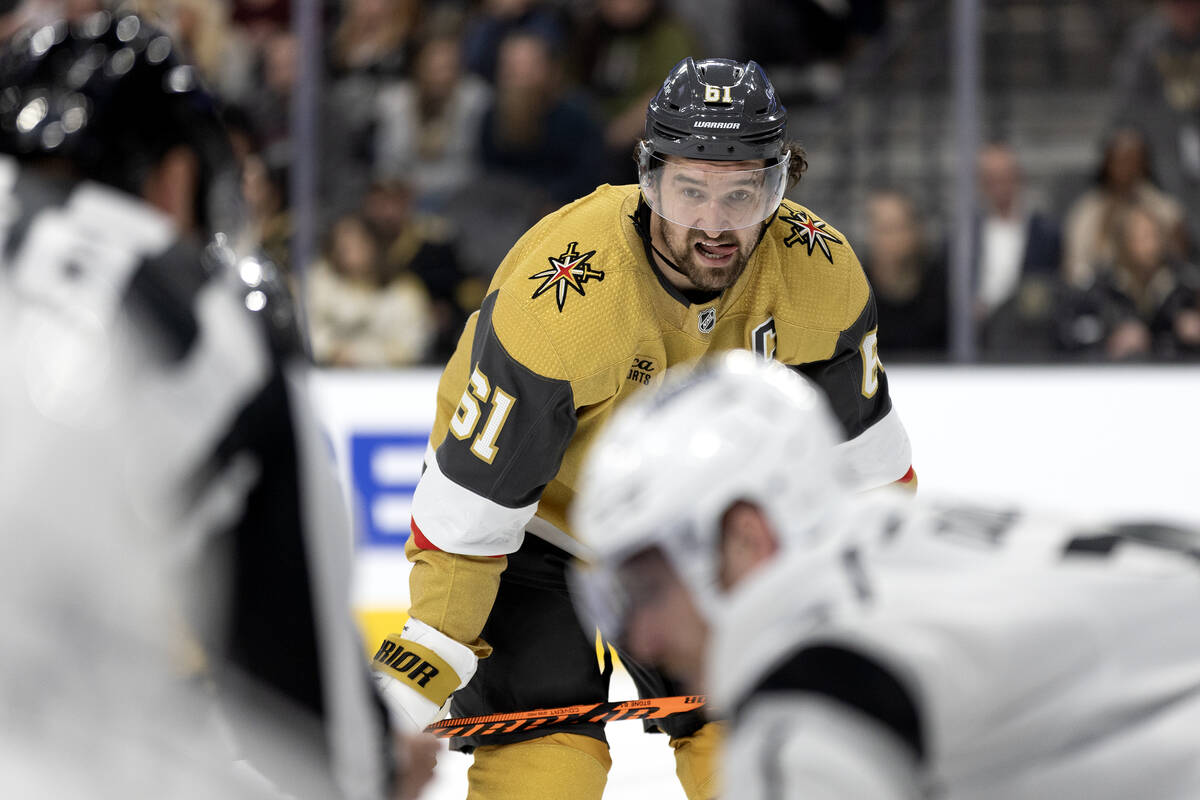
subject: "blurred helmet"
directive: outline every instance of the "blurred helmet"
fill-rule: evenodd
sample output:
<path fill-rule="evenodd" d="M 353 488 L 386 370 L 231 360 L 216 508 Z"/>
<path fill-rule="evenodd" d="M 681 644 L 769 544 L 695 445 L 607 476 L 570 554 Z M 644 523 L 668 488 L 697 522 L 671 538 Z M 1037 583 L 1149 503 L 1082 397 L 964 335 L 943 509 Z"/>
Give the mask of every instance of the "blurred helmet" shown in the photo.
<path fill-rule="evenodd" d="M 758 224 L 775 213 L 786 189 L 790 154 L 783 149 L 787 113 L 762 69 L 754 61 L 743 63 L 727 59 L 707 59 L 697 62 L 689 57 L 677 64 L 647 108 L 646 136 L 638 148 L 639 182 L 649 205 L 656 213 L 676 224 L 710 230 L 740 229 Z M 742 170 L 699 163 L 704 162 L 764 161 L 763 166 Z"/>
<path fill-rule="evenodd" d="M 585 461 L 578 495 L 572 508 L 573 530 L 596 555 L 592 563 L 575 570 L 575 594 L 583 616 L 614 641 L 620 641 L 631 602 L 621 586 L 620 564 L 653 548 L 658 548 L 690 591 L 700 611 L 711 616 L 718 606 L 719 550 L 722 521 L 727 510 L 740 500 L 752 503 L 764 512 L 785 548 L 813 547 L 820 538 L 820 523 L 851 490 L 838 448 L 842 432 L 821 390 L 808 379 L 780 364 L 739 349 L 693 367 L 671 369 L 659 391 L 625 405 L 601 434 Z"/>
<path fill-rule="evenodd" d="M 183 144 L 195 154 L 199 165 L 198 196 L 195 205 L 198 226 L 207 234 L 235 231 L 241 224 L 240 188 L 234 156 L 213 99 L 201 86 L 193 68 L 183 62 L 169 36 L 133 14 L 98 12 L 77 23 L 58 22 L 24 30 L 11 37 L 0 52 L 0 151 L 29 162 L 57 157 L 70 163 L 77 175 L 139 195 L 145 178 L 169 150 Z"/>

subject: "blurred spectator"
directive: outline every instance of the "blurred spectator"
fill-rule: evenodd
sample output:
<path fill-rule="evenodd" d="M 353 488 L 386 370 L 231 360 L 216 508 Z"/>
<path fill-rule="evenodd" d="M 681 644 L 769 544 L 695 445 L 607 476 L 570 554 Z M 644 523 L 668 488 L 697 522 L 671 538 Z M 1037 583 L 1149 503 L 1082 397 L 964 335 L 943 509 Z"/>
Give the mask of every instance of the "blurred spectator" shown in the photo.
<path fill-rule="evenodd" d="M 318 364 L 342 367 L 392 367 L 417 363 L 425 356 L 432 328 L 428 299 L 418 279 L 410 273 L 388 276 L 377 242 L 362 217 L 351 215 L 338 220 L 331 229 L 324 259 L 314 266 L 308 284 L 309 316 L 314 357 Z"/>
<path fill-rule="evenodd" d="M 1180 200 L 1187 212 L 1186 222 L 1191 241 L 1200 242 L 1200 0 L 1161 0 L 1152 15 L 1133 31 L 1117 60 L 1116 77 L 1116 119 L 1118 123 L 1138 127 L 1146 136 L 1153 163 L 1153 173 L 1162 189 Z"/>
<path fill-rule="evenodd" d="M 1200 353 L 1200 312 L 1197 308 L 1200 275 L 1194 266 L 1180 262 L 1169 255 L 1166 237 L 1158 219 L 1145 209 L 1135 206 L 1127 208 L 1115 222 L 1117 232 L 1116 253 L 1112 268 L 1098 273 L 1094 284 L 1078 298 L 1066 336 L 1069 343 L 1112 360 L 1125 360 L 1153 356 L 1166 357 Z"/>
<path fill-rule="evenodd" d="M 377 100 L 377 114 L 375 175 L 384 178 L 402 178 L 413 186 L 421 207 L 439 209 L 451 193 L 465 186 L 480 171 L 479 154 L 482 120 L 490 98 L 490 90 L 480 77 L 462 74 L 460 66 L 460 47 L 457 39 L 449 35 L 439 35 L 425 42 L 418 51 L 413 79 L 382 88 Z"/>
<path fill-rule="evenodd" d="M 542 37 L 528 33 L 513 33 L 506 38 L 500 48 L 495 96 L 483 120 L 481 155 L 486 170 L 519 178 L 535 193 L 543 195 L 548 206 L 556 206 L 588 193 L 599 183 L 598 159 L 602 149 L 600 131 L 580 99 L 564 92 L 561 66 Z"/>
<path fill-rule="evenodd" d="M 260 138 L 264 152 L 286 158 L 290 129 L 289 111 L 292 93 L 295 87 L 298 73 L 298 43 L 296 37 L 289 31 L 285 29 L 269 34 L 263 42 L 259 67 L 260 79 L 254 89 L 246 96 L 244 104 L 254 128 Z"/>
<path fill-rule="evenodd" d="M 566 40 L 567 32 L 565 23 L 557 9 L 542 0 L 483 0 L 482 7 L 469 22 L 463 36 L 463 55 L 465 68 L 491 83 L 495 83 L 498 57 L 501 44 L 510 34 L 518 32 L 541 36 L 553 52 L 560 52 Z"/>
<path fill-rule="evenodd" d="M 883 357 L 902 358 L 944 355 L 947 343 L 947 292 L 945 268 L 931 253 L 924 240 L 924 233 L 911 199 L 900 191 L 876 190 L 869 197 L 867 203 L 867 238 L 863 264 L 875 293 L 879 324 L 888 345 Z"/>
<path fill-rule="evenodd" d="M 747 10 L 754 3 L 740 3 L 735 0 L 666 0 L 666 4 L 671 13 L 691 29 L 697 38 L 697 52 L 691 53 L 696 57 L 724 57 L 745 60 L 756 56 L 747 56 L 743 50 L 742 23 Z M 775 74 L 771 72 L 773 84 Z"/>
<path fill-rule="evenodd" d="M 887 3 L 883 0 L 758 0 L 744 5 L 742 24 L 742 54 L 766 67 L 778 94 L 787 106 L 831 100 L 842 91 L 842 65 L 866 40 L 881 31 L 886 21 Z"/>
<path fill-rule="evenodd" d="M 375 129 L 377 100 L 384 87 L 407 76 L 412 54 L 413 36 L 418 10 L 418 0 L 344 0 L 342 20 L 333 32 L 328 64 L 333 79 L 322 94 L 320 116 L 321 132 L 320 182 L 322 199 L 322 227 L 355 208 L 368 188 L 375 169 Z"/>
<path fill-rule="evenodd" d="M 260 154 L 262 150 L 262 143 L 247 111 L 242 106 L 230 103 L 221 108 L 221 117 L 230 138 L 230 143 L 239 168 L 243 167 L 245 160 L 252 154 Z"/>
<path fill-rule="evenodd" d="M 480 307 L 487 285 L 486 281 L 464 275 L 456 251 L 449 224 L 440 218 L 416 213 L 412 190 L 400 180 L 375 182 L 364 201 L 363 216 L 382 251 L 382 260 L 386 275 L 414 274 L 422 282 L 431 300 L 431 331 L 433 338 L 429 361 L 444 363 L 452 353 L 468 315 Z"/>
<path fill-rule="evenodd" d="M 232 0 L 232 20 L 235 26 L 245 32 L 254 46 L 259 47 L 272 35 L 288 27 L 290 22 L 291 0 Z"/>
<path fill-rule="evenodd" d="M 415 26 L 418 9 L 418 0 L 344 0 L 342 18 L 332 36 L 330 65 L 335 75 L 354 73 L 388 77 L 400 77 L 405 74 L 409 60 L 412 34 Z"/>
<path fill-rule="evenodd" d="M 292 222 L 287 208 L 288 180 L 286 166 L 269 167 L 263 157 L 251 152 L 241 163 L 243 190 L 249 215 L 248 235 L 257 242 L 265 255 L 291 280 L 290 242 L 292 234 Z"/>
<path fill-rule="evenodd" d="M 258 55 L 245 32 L 232 24 L 229 3 L 212 0 L 142 0 L 138 3 L 144 14 L 155 17 L 182 48 L 189 60 L 200 72 L 206 83 L 221 99 L 228 101 L 241 98 L 251 88 L 253 71 Z"/>
<path fill-rule="evenodd" d="M 1028 208 L 1023 189 L 1023 177 L 1014 150 L 1008 145 L 996 143 L 983 147 L 977 163 L 982 210 L 977 220 L 976 255 L 974 261 L 976 305 L 979 318 L 985 321 L 1001 306 L 1015 295 L 1021 282 L 1031 274 L 1054 275 L 1059 271 L 1062 258 L 1060 229 L 1044 214 Z"/>
<path fill-rule="evenodd" d="M 1170 250 L 1178 254 L 1182 249 L 1185 236 L 1183 210 L 1176 200 L 1155 187 L 1149 180 L 1150 165 L 1144 138 L 1133 127 L 1116 131 L 1106 145 L 1094 186 L 1075 201 L 1068 213 L 1066 229 L 1066 260 L 1064 264 L 1064 274 L 1067 281 L 1078 288 L 1086 288 L 1093 278 L 1097 265 L 1111 263 L 1115 256 L 1115 222 L 1133 207 L 1142 208 L 1153 216 L 1167 233 Z"/>
<path fill-rule="evenodd" d="M 578 39 L 573 50 L 576 74 L 583 87 L 595 98 L 604 126 L 604 141 L 606 153 L 605 180 L 614 183 L 636 183 L 636 171 L 631 155 L 634 144 L 644 135 L 647 104 L 660 87 L 662 79 L 678 61 L 689 55 L 706 57 L 696 51 L 696 36 L 688 27 L 669 13 L 662 0 L 596 0 L 594 13 L 580 21 Z"/>

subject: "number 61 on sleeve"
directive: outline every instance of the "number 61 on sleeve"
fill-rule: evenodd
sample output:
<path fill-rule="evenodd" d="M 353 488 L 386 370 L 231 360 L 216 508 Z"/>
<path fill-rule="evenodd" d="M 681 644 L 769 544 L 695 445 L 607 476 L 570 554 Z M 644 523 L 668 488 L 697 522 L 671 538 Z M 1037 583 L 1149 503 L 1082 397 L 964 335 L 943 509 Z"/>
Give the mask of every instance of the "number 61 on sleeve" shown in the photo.
<path fill-rule="evenodd" d="M 482 416 L 481 403 L 490 403 L 491 408 L 481 431 L 474 439 L 470 447 L 471 453 L 488 464 L 492 463 L 498 451 L 495 443 L 517 399 L 498 386 L 492 387 L 486 375 L 476 366 L 472 373 L 467 387 L 449 424 L 449 431 L 459 440 L 465 440 L 474 434 Z"/>

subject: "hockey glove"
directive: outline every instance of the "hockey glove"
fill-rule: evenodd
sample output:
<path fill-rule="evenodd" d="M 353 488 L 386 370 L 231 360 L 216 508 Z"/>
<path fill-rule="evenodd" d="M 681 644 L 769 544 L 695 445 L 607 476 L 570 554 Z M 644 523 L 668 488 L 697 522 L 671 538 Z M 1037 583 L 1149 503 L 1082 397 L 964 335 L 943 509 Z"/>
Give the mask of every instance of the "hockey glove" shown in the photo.
<path fill-rule="evenodd" d="M 478 660 L 472 650 L 417 619 L 410 618 L 400 633 L 387 636 L 372 661 L 375 682 L 396 727 L 401 730 L 418 732 L 447 714 L 450 696 L 469 682 L 476 670 Z"/>

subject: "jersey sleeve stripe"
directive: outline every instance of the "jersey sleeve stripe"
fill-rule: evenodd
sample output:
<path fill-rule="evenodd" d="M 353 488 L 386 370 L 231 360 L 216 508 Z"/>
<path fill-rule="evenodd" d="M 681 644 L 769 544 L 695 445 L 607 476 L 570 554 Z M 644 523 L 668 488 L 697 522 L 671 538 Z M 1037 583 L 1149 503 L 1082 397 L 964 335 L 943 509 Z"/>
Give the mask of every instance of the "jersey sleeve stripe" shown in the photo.
<path fill-rule="evenodd" d="M 915 491 L 918 483 L 916 474 L 914 469 L 910 464 L 909 468 L 905 474 L 894 483 L 903 488 Z"/>
<path fill-rule="evenodd" d="M 456 483 L 444 474 L 439 465 L 437 455 L 427 459 L 427 467 L 416 488 L 412 503 L 411 528 L 416 536 L 417 531 L 430 547 L 426 547 L 417 539 L 418 546 L 464 555 L 485 556 L 505 555 L 517 551 L 523 542 L 526 527 L 536 510 L 537 502 L 516 508 L 507 507 L 488 499 Z"/>

